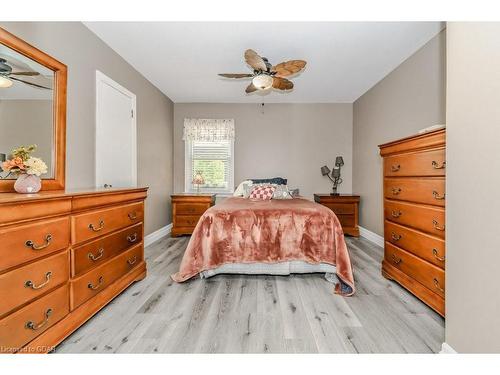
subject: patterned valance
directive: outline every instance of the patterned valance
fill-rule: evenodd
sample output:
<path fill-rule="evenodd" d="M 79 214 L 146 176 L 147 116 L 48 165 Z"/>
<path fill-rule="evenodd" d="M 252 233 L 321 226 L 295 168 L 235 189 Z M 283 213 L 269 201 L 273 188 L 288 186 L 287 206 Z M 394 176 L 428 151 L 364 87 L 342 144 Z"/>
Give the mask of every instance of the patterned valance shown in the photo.
<path fill-rule="evenodd" d="M 234 119 L 190 119 L 186 118 L 184 121 L 184 129 L 183 140 L 198 141 L 219 141 L 234 140 L 235 136 Z"/>

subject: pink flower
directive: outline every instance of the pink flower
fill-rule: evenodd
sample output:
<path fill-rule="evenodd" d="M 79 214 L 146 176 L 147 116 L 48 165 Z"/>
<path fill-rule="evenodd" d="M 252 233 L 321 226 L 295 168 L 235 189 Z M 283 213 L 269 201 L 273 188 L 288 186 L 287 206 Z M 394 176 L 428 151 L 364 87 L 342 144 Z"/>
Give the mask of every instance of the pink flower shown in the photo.
<path fill-rule="evenodd" d="M 2 169 L 5 171 L 10 171 L 13 169 L 25 170 L 25 166 L 22 159 L 23 158 L 17 157 L 10 160 L 8 160 L 2 163 Z"/>

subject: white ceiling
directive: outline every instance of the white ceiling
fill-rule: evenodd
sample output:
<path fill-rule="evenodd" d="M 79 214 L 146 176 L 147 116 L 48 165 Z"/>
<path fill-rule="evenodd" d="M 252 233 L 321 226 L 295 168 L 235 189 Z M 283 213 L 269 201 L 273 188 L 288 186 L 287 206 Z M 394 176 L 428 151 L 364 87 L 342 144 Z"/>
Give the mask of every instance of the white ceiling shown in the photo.
<path fill-rule="evenodd" d="M 445 24 L 438 22 L 332 22 L 324 23 L 286 22 L 234 22 L 86 22 L 86 26 L 96 34 L 164 93 L 175 102 L 203 102 L 252 103 L 264 101 L 268 103 L 312 103 L 353 102 L 421 47 L 443 28 Z M 272 64 L 291 59 L 304 59 L 309 63 L 303 73 L 293 78 L 296 87 L 290 93 L 271 92 L 264 96 L 258 93 L 246 95 L 243 91 L 249 82 L 223 79 L 216 73 L 243 73 L 250 72 L 243 59 L 243 51 L 250 47 L 270 60 Z"/>

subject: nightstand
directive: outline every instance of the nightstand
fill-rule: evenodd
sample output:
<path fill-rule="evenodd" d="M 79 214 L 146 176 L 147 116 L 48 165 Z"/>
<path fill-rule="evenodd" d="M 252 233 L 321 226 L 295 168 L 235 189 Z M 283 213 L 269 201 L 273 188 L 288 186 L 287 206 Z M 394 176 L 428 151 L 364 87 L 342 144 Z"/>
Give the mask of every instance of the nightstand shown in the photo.
<path fill-rule="evenodd" d="M 356 195 L 338 194 L 340 195 L 320 194 L 314 194 L 314 201 L 329 208 L 335 213 L 341 223 L 344 234 L 347 234 L 352 236 L 359 237 L 358 217 L 358 213 L 360 198 L 360 196 Z"/>
<path fill-rule="evenodd" d="M 215 204 L 215 200 L 216 194 L 178 193 L 178 194 L 171 194 L 173 227 L 172 226 L 171 236 L 174 237 L 185 234 L 192 234 L 193 231 L 200 218 L 206 210 Z"/>

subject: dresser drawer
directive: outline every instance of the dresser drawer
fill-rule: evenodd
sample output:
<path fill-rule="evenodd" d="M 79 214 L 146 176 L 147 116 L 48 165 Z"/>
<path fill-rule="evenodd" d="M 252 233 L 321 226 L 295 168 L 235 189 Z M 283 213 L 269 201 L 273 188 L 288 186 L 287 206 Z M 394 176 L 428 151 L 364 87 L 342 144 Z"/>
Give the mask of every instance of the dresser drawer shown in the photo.
<path fill-rule="evenodd" d="M 432 236 L 423 233 L 385 220 L 385 225 L 384 234 L 385 240 L 415 255 L 420 257 L 437 266 L 444 269 L 445 263 L 445 241 L 439 238 Z"/>
<path fill-rule="evenodd" d="M 335 214 L 339 215 L 344 214 L 354 214 L 355 212 L 355 204 L 353 203 L 320 203 L 323 205 L 327 207 L 332 210 Z"/>
<path fill-rule="evenodd" d="M 354 227 L 355 225 L 355 220 L 354 215 L 336 215 L 338 218 L 340 222 L 342 227 Z"/>
<path fill-rule="evenodd" d="M 76 247 L 71 250 L 71 264 L 72 276 L 78 276 L 99 265 L 105 263 L 108 259 L 112 258 L 124 250 L 142 241 L 143 227 L 142 223 L 140 223 L 111 234 L 107 235 L 83 245 Z"/>
<path fill-rule="evenodd" d="M 0 230 L 0 268 L 0 272 L 2 271 L 39 258 L 54 252 L 68 247 L 70 239 L 70 235 L 69 216 L 63 218 L 34 222 L 23 225 L 18 225 Z"/>
<path fill-rule="evenodd" d="M 445 238 L 445 210 L 442 208 L 426 206 L 409 203 L 385 200 L 384 209 L 384 216 L 386 220 L 414 228 L 432 234 L 441 238 Z"/>
<path fill-rule="evenodd" d="M 178 215 L 196 215 L 200 216 L 210 207 L 210 203 L 174 203 L 175 207 L 175 214 Z"/>
<path fill-rule="evenodd" d="M 69 263 L 68 250 L 27 265 L 0 275 L 0 317 L 16 308 L 36 298 L 57 286 L 68 281 L 69 275 Z"/>
<path fill-rule="evenodd" d="M 96 295 L 138 265 L 143 259 L 143 249 L 142 244 L 140 244 L 109 260 L 105 263 L 95 268 L 70 282 L 71 292 L 71 311 Z"/>
<path fill-rule="evenodd" d="M 426 151 L 422 151 L 385 157 L 384 160 L 384 176 L 391 176 L 395 177 L 400 176 L 445 176 L 445 148 Z"/>
<path fill-rule="evenodd" d="M 143 202 L 140 202 L 99 210 L 89 212 L 77 215 L 71 217 L 72 239 L 72 243 L 76 244 L 128 226 L 137 223 L 142 222 L 143 218 Z"/>
<path fill-rule="evenodd" d="M 174 225 L 178 227 L 190 227 L 194 228 L 197 224 L 201 216 L 193 216 L 181 215 L 175 217 L 175 223 Z"/>
<path fill-rule="evenodd" d="M 384 197 L 390 199 L 399 200 L 445 207 L 445 178 L 384 178 Z"/>
<path fill-rule="evenodd" d="M 23 346 L 52 326 L 69 313 L 69 299 L 68 286 L 64 285 L 30 304 L 0 320 L 0 352 L 10 352 L 15 351 Z"/>
<path fill-rule="evenodd" d="M 445 272 L 441 269 L 385 241 L 385 253 L 384 257 L 387 262 L 429 289 L 444 298 L 445 282 Z"/>

